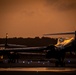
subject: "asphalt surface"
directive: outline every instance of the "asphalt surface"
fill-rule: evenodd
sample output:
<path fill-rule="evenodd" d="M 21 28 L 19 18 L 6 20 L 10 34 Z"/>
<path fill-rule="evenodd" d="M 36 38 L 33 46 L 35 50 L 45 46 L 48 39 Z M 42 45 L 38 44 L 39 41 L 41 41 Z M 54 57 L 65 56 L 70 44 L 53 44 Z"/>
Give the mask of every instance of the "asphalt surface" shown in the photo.
<path fill-rule="evenodd" d="M 0 68 L 0 75 L 2 74 L 3 75 L 7 75 L 5 74 L 9 75 L 7 74 L 12 75 L 51 75 L 49 74 L 54 75 L 62 75 L 60 74 L 65 75 L 76 75 L 76 68 L 63 68 L 51 67 L 53 68 L 49 67 L 34 67 L 30 68 L 31 67 L 27 68 Z"/>

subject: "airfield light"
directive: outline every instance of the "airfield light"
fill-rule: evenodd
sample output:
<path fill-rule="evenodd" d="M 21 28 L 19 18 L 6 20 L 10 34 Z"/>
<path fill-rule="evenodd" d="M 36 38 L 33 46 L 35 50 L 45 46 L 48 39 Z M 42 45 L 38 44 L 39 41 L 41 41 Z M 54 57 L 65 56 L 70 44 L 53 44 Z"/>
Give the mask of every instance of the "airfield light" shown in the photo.
<path fill-rule="evenodd" d="M 22 62 L 25 63 L 25 61 Z"/>
<path fill-rule="evenodd" d="M 40 63 L 40 61 L 37 62 Z"/>
<path fill-rule="evenodd" d="M 68 60 L 68 63 L 70 63 L 70 60 Z"/>
<path fill-rule="evenodd" d="M 1 59 L 3 59 L 3 56 L 1 56 Z"/>
<path fill-rule="evenodd" d="M 29 61 L 28 64 L 30 64 Z"/>
<path fill-rule="evenodd" d="M 43 64 L 45 64 L 44 62 Z"/>
<path fill-rule="evenodd" d="M 48 62 L 49 64 L 49 61 Z"/>
<path fill-rule="evenodd" d="M 7 59 L 3 61 L 6 63 L 8 63 L 8 59 Z"/>
<path fill-rule="evenodd" d="M 31 62 L 32 64 L 32 59 Z"/>

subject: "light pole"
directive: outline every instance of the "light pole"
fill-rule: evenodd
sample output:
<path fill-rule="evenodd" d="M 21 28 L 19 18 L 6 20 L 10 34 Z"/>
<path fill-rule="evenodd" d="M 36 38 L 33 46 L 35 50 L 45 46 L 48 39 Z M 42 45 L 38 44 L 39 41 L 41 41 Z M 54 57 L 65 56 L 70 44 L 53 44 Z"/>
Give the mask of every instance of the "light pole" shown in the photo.
<path fill-rule="evenodd" d="M 76 39 L 76 30 L 75 32 L 75 41 Z"/>
<path fill-rule="evenodd" d="M 6 49 L 8 45 L 7 44 L 8 33 L 6 33 L 5 45 L 5 47 Z"/>

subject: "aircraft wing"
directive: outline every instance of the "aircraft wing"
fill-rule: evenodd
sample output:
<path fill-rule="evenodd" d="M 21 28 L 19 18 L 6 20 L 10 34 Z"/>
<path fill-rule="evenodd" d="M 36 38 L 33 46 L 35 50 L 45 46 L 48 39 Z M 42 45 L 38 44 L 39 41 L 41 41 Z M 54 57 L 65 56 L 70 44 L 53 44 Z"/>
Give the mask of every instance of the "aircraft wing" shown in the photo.
<path fill-rule="evenodd" d="M 11 48 L 5 49 L 1 49 L 0 52 L 41 52 L 45 50 L 47 48 L 45 47 L 27 47 L 25 48 Z"/>
<path fill-rule="evenodd" d="M 26 46 L 25 45 L 21 45 L 11 44 L 7 44 L 8 48 L 25 48 Z M 0 44 L 0 47 L 5 47 L 5 44 Z"/>

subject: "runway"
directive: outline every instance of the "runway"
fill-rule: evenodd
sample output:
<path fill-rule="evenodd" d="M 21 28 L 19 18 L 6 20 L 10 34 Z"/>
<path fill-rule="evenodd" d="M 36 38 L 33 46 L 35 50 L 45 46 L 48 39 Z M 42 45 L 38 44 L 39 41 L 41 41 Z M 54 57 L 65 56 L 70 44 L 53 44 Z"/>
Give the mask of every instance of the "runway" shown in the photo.
<path fill-rule="evenodd" d="M 43 72 L 43 71 L 48 72 L 69 72 L 76 71 L 76 68 L 67 68 L 63 67 L 65 68 L 59 67 L 60 68 L 54 67 L 32 67 L 34 68 L 30 67 L 32 68 L 0 68 L 0 71 L 30 71 Z"/>
<path fill-rule="evenodd" d="M 4 75 L 8 74 L 6 75 L 10 74 L 8 75 L 51 75 L 49 74 L 54 75 L 58 75 L 56 74 L 61 75 L 76 75 L 76 68 L 67 68 L 63 67 L 65 68 L 58 67 L 60 68 L 54 67 L 31 67 L 27 68 L 0 68 L 0 74 Z"/>

